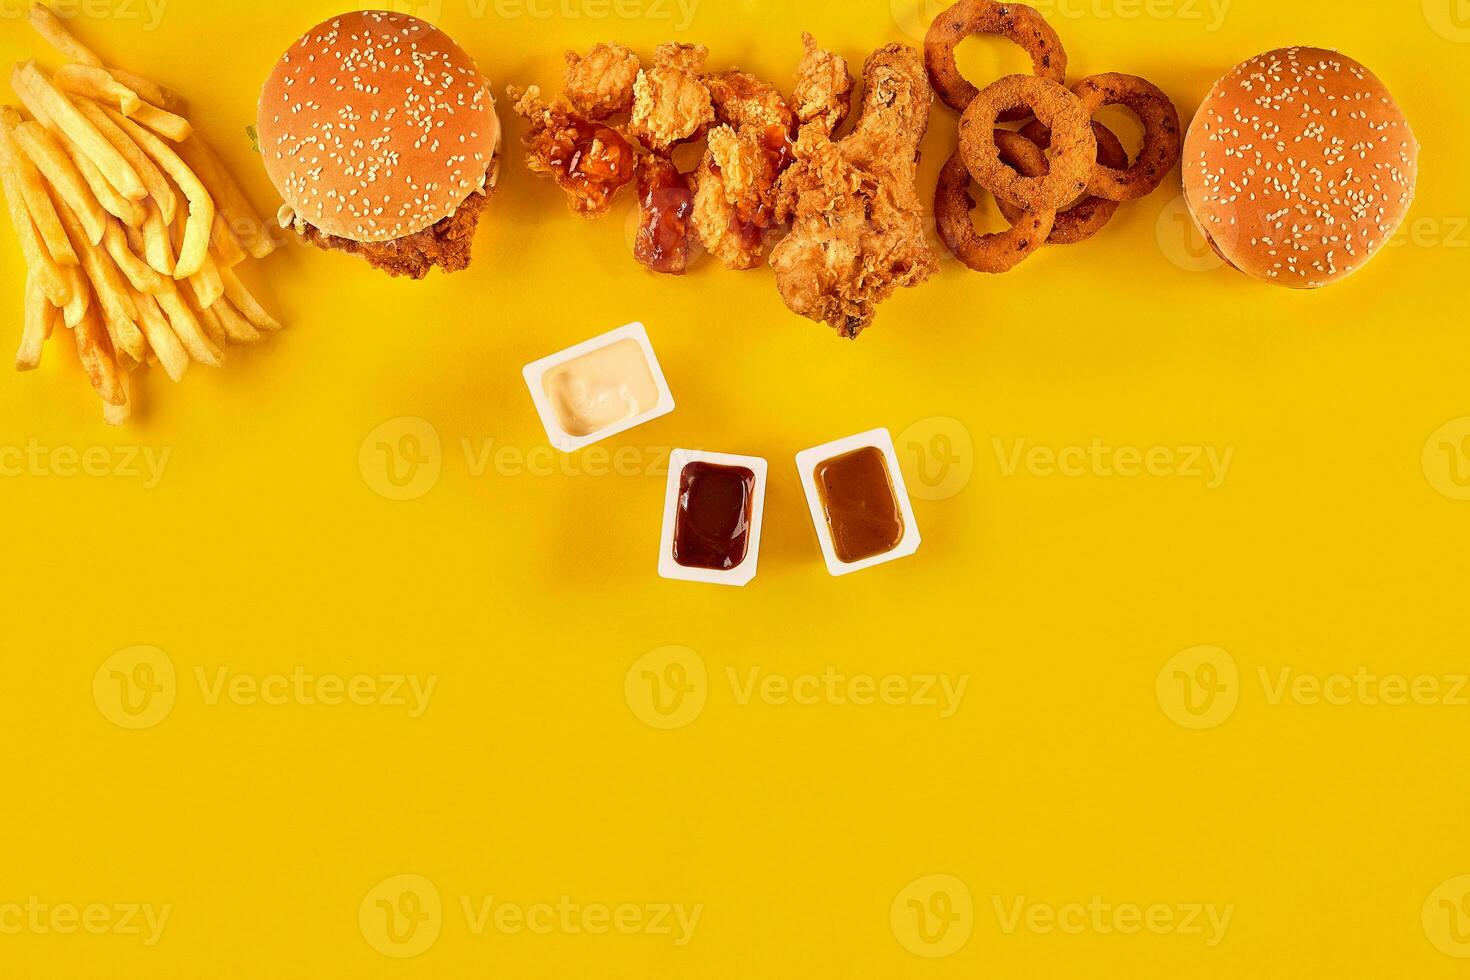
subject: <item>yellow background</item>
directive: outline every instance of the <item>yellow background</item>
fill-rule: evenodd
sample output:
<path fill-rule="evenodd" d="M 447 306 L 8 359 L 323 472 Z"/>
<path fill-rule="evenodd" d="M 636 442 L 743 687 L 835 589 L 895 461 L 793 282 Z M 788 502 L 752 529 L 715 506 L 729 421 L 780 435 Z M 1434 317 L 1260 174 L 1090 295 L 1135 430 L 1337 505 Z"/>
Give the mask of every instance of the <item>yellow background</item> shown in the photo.
<path fill-rule="evenodd" d="M 947 260 L 937 280 L 893 299 L 856 344 L 785 311 L 768 272 L 730 273 L 707 261 L 685 280 L 647 276 L 630 258 L 625 214 L 586 224 L 511 151 L 467 274 L 393 282 L 351 259 L 292 246 L 250 277 L 290 331 L 173 387 L 155 370 L 133 426 L 108 430 L 70 352 L 53 342 L 38 373 L 0 381 L 0 446 L 166 448 L 163 478 L 61 476 L 33 465 L 3 478 L 4 679 L 0 691 L 0 913 L 9 902 L 172 906 L 161 942 L 126 934 L 0 933 L 0 976 L 21 978 L 372 977 L 1466 976 L 1469 928 L 1465 695 L 1399 706 L 1272 695 L 1281 673 L 1452 678 L 1470 671 L 1468 443 L 1470 407 L 1467 330 L 1470 14 L 1462 0 L 1231 1 L 1219 21 L 1202 0 L 1068 0 L 1047 6 L 1079 76 L 1114 69 L 1151 77 L 1190 115 L 1214 78 L 1247 55 L 1292 42 L 1338 47 L 1374 68 L 1401 100 L 1425 147 L 1415 229 L 1350 282 L 1312 295 L 1260 286 L 1217 267 L 1187 235 L 1174 179 L 1087 244 L 1047 250 L 1007 277 L 983 277 Z M 710 43 L 714 67 L 741 65 L 788 84 L 805 29 L 855 62 L 933 16 L 913 3 L 700 0 L 686 25 L 672 0 L 433 0 L 424 4 L 495 80 L 557 86 L 562 49 L 615 37 L 647 53 L 669 37 Z M 177 88 L 263 208 L 276 202 L 244 136 L 259 84 L 283 48 L 336 3 L 168 0 L 155 20 L 139 0 L 93 0 L 75 30 L 108 58 Z M 675 414 L 617 439 L 635 476 L 552 460 L 519 373 L 526 362 L 634 319 L 646 322 L 679 404 Z M 772 462 L 760 576 L 744 591 L 664 581 L 654 575 L 664 487 L 657 456 L 673 445 L 764 455 Z M 878 425 L 898 438 L 925 543 L 916 557 L 841 580 L 825 572 L 791 461 L 798 450 Z M 461 904 L 498 901 L 703 905 L 692 938 L 473 930 Z M 741 699 L 727 671 L 797 677 L 831 667 L 849 676 L 946 675 L 968 682 L 960 709 Z M 259 679 L 300 670 L 316 675 L 417 675 L 436 683 L 428 710 L 208 697 L 197 672 Z M 1004 927 L 996 905 L 1057 908 L 1096 897 L 1108 904 L 1232 907 L 1224 938 Z M 1015 448 L 1087 446 L 1211 448 L 1234 455 L 1218 487 L 1179 465 L 1171 475 L 1062 474 L 1009 458 Z M 383 956 L 373 910 L 398 875 L 423 875 L 441 901 L 415 959 Z M 681 728 L 651 727 L 640 658 L 673 645 L 704 703 Z M 138 659 L 176 673 L 152 728 L 115 725 L 110 671 Z M 422 497 L 390 501 L 382 451 L 423 430 L 430 427 Z M 919 181 L 926 199 L 954 139 L 954 114 L 936 106 Z M 0 61 L 49 55 L 4 0 Z M 11 342 L 19 337 L 22 265 L 8 233 L 0 252 Z M 963 63 L 976 79 L 1024 64 L 1002 44 L 970 42 Z M 1190 716 L 1180 684 L 1219 667 L 1214 714 Z M 927 947 L 909 901 L 960 916 Z M 477 468 L 485 444 L 509 452 Z"/>

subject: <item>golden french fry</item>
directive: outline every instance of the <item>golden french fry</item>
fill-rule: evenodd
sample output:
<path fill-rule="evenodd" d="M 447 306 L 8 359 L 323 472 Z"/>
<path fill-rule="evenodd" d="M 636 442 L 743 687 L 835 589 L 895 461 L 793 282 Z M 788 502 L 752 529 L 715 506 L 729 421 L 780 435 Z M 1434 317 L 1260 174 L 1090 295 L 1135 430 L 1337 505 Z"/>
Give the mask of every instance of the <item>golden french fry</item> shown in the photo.
<path fill-rule="evenodd" d="M 139 95 L 118 81 L 104 68 L 75 63 L 63 65 L 53 75 L 57 87 L 66 92 L 112 105 L 127 115 L 133 115 L 143 103 Z"/>
<path fill-rule="evenodd" d="M 110 345 L 101 325 L 96 307 L 89 308 L 73 330 L 79 356 L 92 385 L 104 402 L 117 406 L 126 404 L 126 395 Z"/>
<path fill-rule="evenodd" d="M 205 260 L 198 273 L 187 279 L 200 308 L 205 309 L 211 308 L 224 294 L 224 289 L 218 269 L 212 257 L 207 254 Z"/>
<path fill-rule="evenodd" d="M 58 212 L 64 226 L 71 237 L 97 298 L 103 321 L 118 353 L 129 355 L 140 362 L 146 350 L 146 342 L 136 324 L 138 313 L 126 280 L 106 252 L 87 241 L 79 223 L 69 209 L 63 207 Z"/>
<path fill-rule="evenodd" d="M 70 99 L 31 61 L 18 65 L 12 76 L 12 85 L 24 100 L 27 96 L 39 104 L 57 127 L 90 158 L 112 186 L 130 200 L 142 200 L 148 192 L 138 175 L 120 154 L 76 108 Z"/>
<path fill-rule="evenodd" d="M 107 71 L 114 79 L 139 95 L 143 100 L 173 112 L 183 112 L 183 100 L 177 95 L 166 88 L 138 75 L 119 69 L 108 67 Z"/>
<path fill-rule="evenodd" d="M 199 177 L 215 201 L 217 209 L 223 214 L 227 227 L 249 254 L 255 258 L 262 258 L 274 251 L 276 246 L 262 220 L 238 183 L 209 145 L 200 137 L 196 135 L 178 145 L 179 153 Z"/>
<path fill-rule="evenodd" d="M 50 254 L 28 209 L 18 170 L 8 153 L 0 153 L 0 181 L 9 214 L 31 275 L 35 276 L 52 305 L 64 305 L 71 296 L 69 281 Z"/>
<path fill-rule="evenodd" d="M 133 396 L 131 375 L 125 370 L 121 370 L 118 375 L 122 398 L 121 404 L 114 404 L 104 401 L 103 410 L 104 422 L 109 425 L 118 426 L 125 424 L 131 417 Z"/>
<path fill-rule="evenodd" d="M 215 212 L 215 206 L 207 190 L 184 161 L 158 137 L 109 107 L 103 107 L 104 111 L 178 185 L 190 205 L 182 245 L 178 254 L 173 275 L 175 279 L 185 279 L 197 273 L 206 259 Z"/>
<path fill-rule="evenodd" d="M 14 138 L 14 131 L 21 122 L 19 114 L 10 106 L 0 106 L 0 170 L 11 170 L 32 220 L 52 259 L 60 266 L 75 266 L 79 261 L 61 226 L 41 175 L 34 163 L 19 147 Z"/>
<path fill-rule="evenodd" d="M 264 309 L 254 296 L 246 288 L 233 269 L 221 268 L 219 272 L 224 288 L 226 298 L 254 326 L 264 330 L 277 331 L 282 330 L 282 325 Z"/>
<path fill-rule="evenodd" d="M 141 102 L 133 112 L 124 112 L 129 118 L 176 143 L 186 140 L 192 135 L 192 127 L 187 119 L 146 102 Z"/>
<path fill-rule="evenodd" d="M 141 231 L 144 242 L 143 254 L 149 265 L 161 274 L 172 277 L 175 270 L 175 260 L 172 242 L 167 225 L 162 219 L 159 208 L 151 201 L 147 203 L 148 213 Z"/>
<path fill-rule="evenodd" d="M 77 217 L 85 231 L 85 239 L 94 245 L 101 242 L 107 219 L 107 212 L 91 193 L 87 183 L 61 145 L 42 125 L 36 122 L 24 122 L 13 133 L 16 143 L 45 177 L 63 204 Z"/>
<path fill-rule="evenodd" d="M 196 302 L 194 309 L 202 329 L 212 342 L 222 348 L 227 344 L 227 336 L 216 312 L 209 308 L 199 308 Z"/>
<path fill-rule="evenodd" d="M 37 3 L 31 7 L 28 17 L 31 26 L 54 48 L 71 61 L 92 66 L 101 66 L 102 62 L 100 58 L 74 38 L 52 11 L 43 4 Z"/>
<path fill-rule="evenodd" d="M 189 356 L 158 304 L 154 296 L 140 293 L 135 299 L 140 315 L 140 324 L 153 354 L 170 379 L 176 383 L 182 379 L 188 368 Z"/>
<path fill-rule="evenodd" d="M 30 273 L 27 277 L 24 295 L 24 311 L 22 337 L 15 359 L 15 367 L 17 371 L 33 370 L 39 366 L 43 347 L 53 315 L 54 308 L 50 303 L 43 287 L 36 275 Z"/>
<path fill-rule="evenodd" d="M 224 361 L 223 353 L 213 340 L 205 335 L 198 317 L 184 298 L 176 283 L 169 282 L 167 289 L 156 297 L 156 301 L 167 317 L 177 338 L 195 361 L 213 367 L 221 366 Z"/>
<path fill-rule="evenodd" d="M 260 340 L 261 334 L 228 300 L 221 298 L 209 311 L 218 315 L 219 321 L 227 336 L 236 343 L 254 343 Z"/>
<path fill-rule="evenodd" d="M 146 210 L 141 202 L 127 199 L 114 189 L 90 158 L 69 142 L 64 135 L 60 139 L 65 150 L 95 198 L 109 214 L 129 225 L 140 225 L 146 216 Z"/>
<path fill-rule="evenodd" d="M 63 267 L 63 272 L 69 283 L 71 296 L 62 311 L 64 324 L 69 328 L 74 328 L 91 304 L 91 287 L 85 273 L 80 267 Z"/>
<path fill-rule="evenodd" d="M 217 265 L 222 268 L 231 268 L 245 261 L 249 256 L 244 252 L 235 236 L 228 229 L 221 211 L 217 210 L 212 232 L 212 254 Z"/>
<path fill-rule="evenodd" d="M 78 109 L 119 152 L 139 174 L 140 178 L 148 189 L 151 200 L 156 203 L 166 224 L 174 222 L 177 206 L 177 197 L 172 186 L 154 162 L 102 111 L 101 107 L 89 100 L 79 99 L 76 104 Z"/>
<path fill-rule="evenodd" d="M 128 280 L 135 291 L 150 295 L 156 295 L 164 289 L 166 279 L 133 252 L 121 225 L 114 221 L 109 223 L 104 239 L 104 246 L 114 262 Z"/>

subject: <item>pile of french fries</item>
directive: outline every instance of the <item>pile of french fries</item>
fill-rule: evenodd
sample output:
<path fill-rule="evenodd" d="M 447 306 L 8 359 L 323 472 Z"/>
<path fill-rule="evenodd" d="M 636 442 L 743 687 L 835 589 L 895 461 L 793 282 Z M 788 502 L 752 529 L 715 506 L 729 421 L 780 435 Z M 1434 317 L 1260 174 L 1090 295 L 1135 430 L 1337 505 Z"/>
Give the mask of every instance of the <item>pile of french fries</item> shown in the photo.
<path fill-rule="evenodd" d="M 183 115 L 180 97 L 147 79 L 110 67 L 73 37 L 50 9 L 38 3 L 29 10 L 29 23 L 67 62 L 49 74 L 32 60 L 16 66 L 10 82 L 29 119 L 13 106 L 0 106 L 0 171 L 5 199 L 28 267 L 22 337 L 16 357 L 16 370 L 35 369 L 58 322 L 71 332 L 90 383 L 102 400 L 106 422 L 123 425 L 133 410 L 132 371 L 156 362 L 177 383 L 192 361 L 219 367 L 227 343 L 249 344 L 282 327 L 245 288 L 235 271 L 247 258 L 264 258 L 276 245 L 239 186 Z"/>

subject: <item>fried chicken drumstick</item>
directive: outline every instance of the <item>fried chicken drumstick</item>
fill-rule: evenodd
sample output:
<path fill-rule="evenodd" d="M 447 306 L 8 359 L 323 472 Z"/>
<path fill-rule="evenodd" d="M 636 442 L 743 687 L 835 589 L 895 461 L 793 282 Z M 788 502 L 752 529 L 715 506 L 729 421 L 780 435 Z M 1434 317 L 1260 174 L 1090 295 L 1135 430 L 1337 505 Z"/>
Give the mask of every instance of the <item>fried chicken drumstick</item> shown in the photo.
<path fill-rule="evenodd" d="M 780 181 L 779 217 L 792 221 L 792 232 L 773 249 L 770 259 L 784 301 L 793 312 L 833 326 L 843 338 L 855 338 L 872 322 L 878 306 L 900 287 L 916 287 L 938 271 L 937 257 L 926 241 L 922 207 L 915 186 L 919 147 L 927 128 L 932 92 L 920 52 L 896 43 L 873 53 L 864 67 L 864 93 L 860 118 L 849 135 L 836 142 L 821 124 L 803 125 L 795 149 L 795 160 Z"/>

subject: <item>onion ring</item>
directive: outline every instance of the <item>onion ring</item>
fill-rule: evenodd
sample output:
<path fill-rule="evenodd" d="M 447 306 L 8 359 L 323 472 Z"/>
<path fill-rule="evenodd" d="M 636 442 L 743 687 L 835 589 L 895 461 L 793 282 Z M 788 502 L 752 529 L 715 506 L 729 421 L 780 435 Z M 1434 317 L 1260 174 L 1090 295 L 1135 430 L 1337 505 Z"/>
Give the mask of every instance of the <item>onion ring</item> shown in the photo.
<path fill-rule="evenodd" d="M 1109 223 L 1121 204 L 1089 194 L 1069 208 L 1058 212 L 1046 244 L 1059 245 L 1077 244 L 1093 237 Z M 1117 137 L 1101 123 L 1094 121 L 1092 127 L 1098 142 L 1098 162 L 1111 167 L 1126 166 L 1128 159 L 1127 152 Z M 1050 132 L 1038 121 L 1033 121 L 1021 130 L 1019 134 L 1045 150 L 1050 146 Z M 1010 202 L 998 200 L 999 209 L 1009 221 L 1015 222 L 1026 212 Z"/>
<path fill-rule="evenodd" d="M 951 252 L 971 270 L 995 274 L 1007 272 L 1033 254 L 1048 238 L 1057 214 L 1052 210 L 1019 213 L 1008 231 L 990 234 L 978 234 L 969 215 L 976 203 L 970 192 L 971 177 L 960 152 L 956 151 L 942 169 L 936 193 L 935 213 L 938 232 Z M 1045 155 L 1036 144 L 1011 131 L 997 129 L 993 135 L 1001 155 L 1021 171 L 1030 175 L 1043 174 L 1047 166 Z"/>
<path fill-rule="evenodd" d="M 1031 58 L 1035 75 L 1063 84 L 1068 60 L 1059 35 L 1034 8 L 1019 4 L 1004 4 L 987 0 L 960 0 L 935 18 L 926 34 L 924 45 L 925 61 L 933 87 L 943 101 L 956 112 L 964 112 L 979 90 L 961 74 L 956 63 L 955 49 L 960 42 L 973 35 L 982 33 L 1006 37 L 1023 48 Z M 1025 111 L 1009 110 L 999 118 L 1013 122 L 1027 117 Z"/>
<path fill-rule="evenodd" d="M 1096 166 L 1097 144 L 1086 107 L 1078 97 L 1056 82 L 1028 75 L 1008 75 L 982 90 L 965 111 L 959 123 L 961 156 L 975 181 L 997 197 L 1014 203 L 1032 213 L 1065 207 L 1088 189 L 1089 181 Z M 1026 176 L 1002 162 L 994 133 L 999 115 L 1007 110 L 1022 107 L 1029 108 L 1052 133 L 1052 152 L 1048 171 L 1038 176 Z"/>
<path fill-rule="evenodd" d="M 1101 165 L 1095 167 L 1087 188 L 1090 194 L 1115 201 L 1129 201 L 1144 197 L 1156 190 L 1179 160 L 1181 152 L 1181 131 L 1177 110 L 1166 94 L 1145 79 L 1120 73 L 1105 73 L 1084 78 L 1071 89 L 1084 104 L 1089 116 L 1108 105 L 1122 105 L 1138 116 L 1145 128 L 1144 143 L 1136 161 L 1124 169 Z"/>

